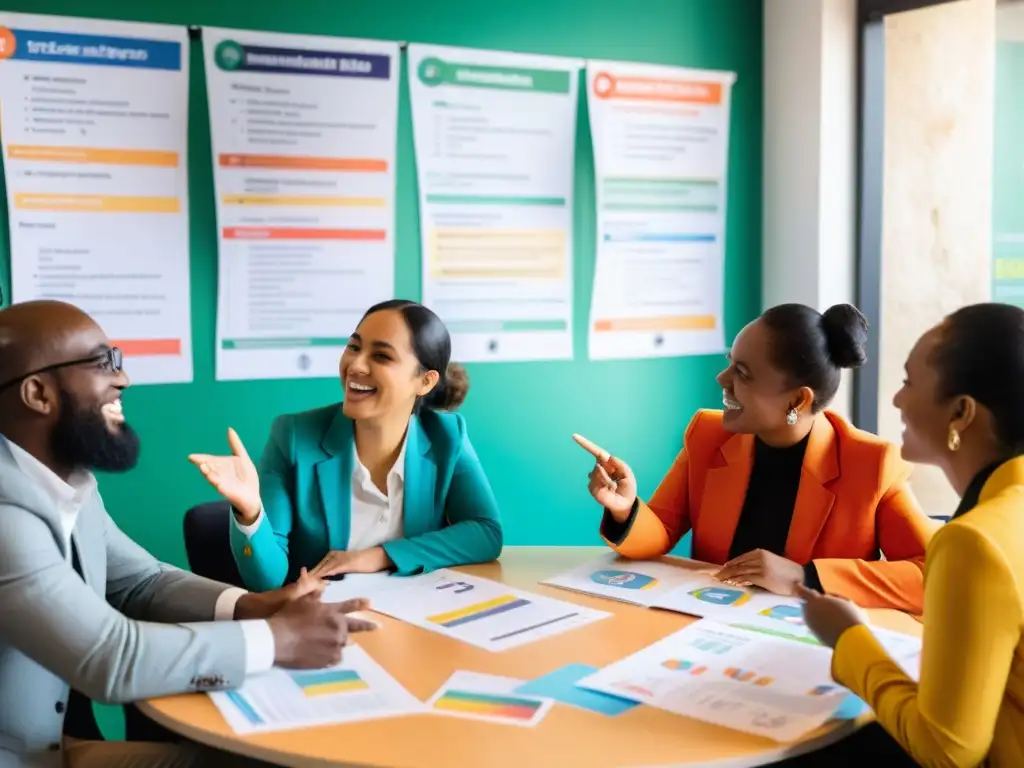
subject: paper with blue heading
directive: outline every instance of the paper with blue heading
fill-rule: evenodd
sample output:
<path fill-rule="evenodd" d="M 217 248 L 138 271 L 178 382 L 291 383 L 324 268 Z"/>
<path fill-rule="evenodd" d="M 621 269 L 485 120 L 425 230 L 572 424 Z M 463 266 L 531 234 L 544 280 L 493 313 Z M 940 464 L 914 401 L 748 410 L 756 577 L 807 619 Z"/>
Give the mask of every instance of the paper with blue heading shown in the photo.
<path fill-rule="evenodd" d="M 340 354 L 366 308 L 394 295 L 394 204 L 400 54 L 397 42 L 234 30 L 204 27 L 203 43 L 214 165 L 219 256 L 216 374 L 218 380 L 285 378 L 337 377 Z"/>
<path fill-rule="evenodd" d="M 189 266 L 188 123 L 188 43 L 186 27 L 0 12 L 0 122 L 10 221 L 12 297 L 14 303 L 46 298 L 71 303 L 91 315 L 123 353 L 133 384 L 185 383 L 193 379 Z"/>

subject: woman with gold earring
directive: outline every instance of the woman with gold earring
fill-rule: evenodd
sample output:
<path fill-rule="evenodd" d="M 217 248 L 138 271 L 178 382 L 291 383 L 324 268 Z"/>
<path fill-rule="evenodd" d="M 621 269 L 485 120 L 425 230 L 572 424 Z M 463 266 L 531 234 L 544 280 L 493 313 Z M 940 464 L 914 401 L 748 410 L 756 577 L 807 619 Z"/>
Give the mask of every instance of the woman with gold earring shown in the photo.
<path fill-rule="evenodd" d="M 723 566 L 717 576 L 724 581 L 756 585 L 779 594 L 793 595 L 800 584 L 851 598 L 866 606 L 920 613 L 923 593 L 922 565 L 926 543 L 937 526 L 922 513 L 906 482 L 910 470 L 893 445 L 856 428 L 827 408 L 838 390 L 842 370 L 864 364 L 867 323 L 856 307 L 842 303 L 822 313 L 801 304 L 774 306 L 739 332 L 718 381 L 723 391 L 723 410 L 697 412 L 687 428 L 681 453 L 648 502 L 639 498 L 635 477 L 628 464 L 581 436 L 575 438 L 597 460 L 590 474 L 588 491 L 604 510 L 601 532 L 606 543 L 625 557 L 644 559 L 665 555 L 692 529 L 694 558 Z"/>
<path fill-rule="evenodd" d="M 939 466 L 962 499 L 954 515 L 930 542 L 925 569 L 925 608 L 920 683 L 913 681 L 884 651 L 850 603 L 805 591 L 807 624 L 823 642 L 834 648 L 832 671 L 836 680 L 862 698 L 873 710 L 885 733 L 868 731 L 821 756 L 820 764 L 834 768 L 878 756 L 895 741 L 910 765 L 1005 768 L 1024 766 L 1024 396 L 1024 309 L 993 303 L 968 306 L 954 313 L 918 341 L 906 363 L 906 381 L 894 400 L 905 424 L 902 453 L 907 460 Z"/>

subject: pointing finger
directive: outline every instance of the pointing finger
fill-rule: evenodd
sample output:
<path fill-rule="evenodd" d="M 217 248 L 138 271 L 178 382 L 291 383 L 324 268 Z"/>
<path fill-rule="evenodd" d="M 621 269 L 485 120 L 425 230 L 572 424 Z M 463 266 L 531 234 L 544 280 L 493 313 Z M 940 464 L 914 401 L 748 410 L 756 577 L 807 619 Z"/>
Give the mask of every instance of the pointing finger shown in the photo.
<path fill-rule="evenodd" d="M 596 458 L 599 462 L 604 463 L 610 458 L 610 454 L 602 448 L 588 439 L 578 434 L 573 434 L 573 439 L 585 450 Z"/>

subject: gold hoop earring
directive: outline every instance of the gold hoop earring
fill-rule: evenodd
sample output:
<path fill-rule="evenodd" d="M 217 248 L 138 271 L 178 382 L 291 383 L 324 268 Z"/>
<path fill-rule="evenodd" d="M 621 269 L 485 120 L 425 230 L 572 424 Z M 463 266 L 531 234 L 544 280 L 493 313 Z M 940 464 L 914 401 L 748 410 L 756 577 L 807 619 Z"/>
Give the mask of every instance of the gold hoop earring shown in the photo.
<path fill-rule="evenodd" d="M 961 438 L 959 432 L 954 427 L 950 427 L 947 440 L 947 444 L 948 448 L 951 452 L 955 452 L 959 450 L 961 446 Z"/>

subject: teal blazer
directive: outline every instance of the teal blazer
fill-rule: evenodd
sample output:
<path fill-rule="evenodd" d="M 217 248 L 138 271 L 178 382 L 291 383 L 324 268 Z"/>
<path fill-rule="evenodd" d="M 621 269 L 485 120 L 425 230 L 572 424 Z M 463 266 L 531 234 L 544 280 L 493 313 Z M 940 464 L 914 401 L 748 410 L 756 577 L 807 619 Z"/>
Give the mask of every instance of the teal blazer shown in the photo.
<path fill-rule="evenodd" d="M 259 465 L 261 492 L 265 518 L 250 539 L 232 523 L 230 530 L 232 552 L 245 585 L 254 592 L 275 589 L 296 578 L 301 567 L 313 568 L 329 550 L 346 550 L 349 540 L 355 429 L 339 404 L 276 418 Z M 399 575 L 411 575 L 449 566 L 492 561 L 500 555 L 503 539 L 497 502 L 478 458 L 468 438 L 465 419 L 461 415 L 424 410 L 411 418 L 408 430 L 404 474 L 404 538 L 383 544 Z"/>

